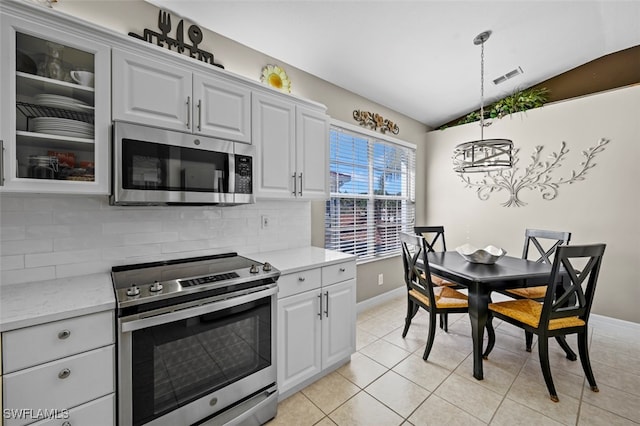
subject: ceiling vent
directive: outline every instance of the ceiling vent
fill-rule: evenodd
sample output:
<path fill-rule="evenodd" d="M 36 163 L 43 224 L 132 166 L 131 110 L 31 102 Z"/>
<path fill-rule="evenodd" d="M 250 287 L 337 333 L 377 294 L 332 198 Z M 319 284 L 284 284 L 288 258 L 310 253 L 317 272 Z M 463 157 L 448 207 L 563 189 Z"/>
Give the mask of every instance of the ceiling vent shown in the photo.
<path fill-rule="evenodd" d="M 496 85 L 500 84 L 518 75 L 523 73 L 521 67 L 519 67 L 515 69 L 493 80 L 493 83 Z"/>

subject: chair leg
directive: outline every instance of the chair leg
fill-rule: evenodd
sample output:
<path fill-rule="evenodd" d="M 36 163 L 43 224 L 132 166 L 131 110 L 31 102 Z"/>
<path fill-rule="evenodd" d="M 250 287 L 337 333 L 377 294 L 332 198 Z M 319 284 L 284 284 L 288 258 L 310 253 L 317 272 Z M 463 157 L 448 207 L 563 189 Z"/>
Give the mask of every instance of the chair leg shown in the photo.
<path fill-rule="evenodd" d="M 446 332 L 448 332 L 448 314 L 446 313 L 441 313 L 440 316 L 440 328 L 444 330 Z"/>
<path fill-rule="evenodd" d="M 542 370 L 543 376 L 550 395 L 550 399 L 555 402 L 559 402 L 558 396 L 554 386 L 551 374 L 549 358 L 548 347 L 548 338 L 545 336 L 539 336 L 538 341 L 539 356 Z"/>
<path fill-rule="evenodd" d="M 488 338 L 487 347 L 482 355 L 484 359 L 488 359 L 488 355 L 492 350 L 495 344 L 495 333 L 494 328 L 492 324 L 493 316 L 489 310 L 487 320 L 486 327 Z"/>
<path fill-rule="evenodd" d="M 532 349 L 533 333 L 531 332 L 525 331 L 525 335 L 526 351 L 531 353 Z"/>
<path fill-rule="evenodd" d="M 427 360 L 433 345 L 436 329 L 436 315 L 434 312 L 430 312 L 429 329 L 427 342 L 423 356 L 423 360 Z"/>
<path fill-rule="evenodd" d="M 593 392 L 599 392 L 591 367 L 590 362 L 588 351 L 588 337 L 586 329 L 584 331 L 578 334 L 578 347 L 582 366 L 587 379 Z"/>
<path fill-rule="evenodd" d="M 556 340 L 565 352 L 566 354 L 566 358 L 572 361 L 576 361 L 577 360 L 577 356 L 575 353 L 568 344 L 565 336 L 556 336 Z"/>
<path fill-rule="evenodd" d="M 403 338 L 405 338 L 411 324 L 411 321 L 416 314 L 419 308 L 419 306 L 413 302 L 412 301 L 412 300 L 408 298 L 407 301 L 407 312 L 405 320 L 405 326 L 402 335 Z"/>

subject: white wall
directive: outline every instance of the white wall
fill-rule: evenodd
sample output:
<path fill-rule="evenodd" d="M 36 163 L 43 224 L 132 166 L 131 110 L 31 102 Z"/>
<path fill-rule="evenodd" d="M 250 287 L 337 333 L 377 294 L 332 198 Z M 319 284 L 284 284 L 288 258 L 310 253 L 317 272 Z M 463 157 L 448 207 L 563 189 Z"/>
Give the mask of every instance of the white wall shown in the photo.
<path fill-rule="evenodd" d="M 456 144 L 480 138 L 480 130 L 477 123 L 428 132 L 427 145 L 422 163 L 426 170 L 426 205 L 424 223 L 445 225 L 448 246 L 452 249 L 466 242 L 479 246 L 490 244 L 501 246 L 514 256 L 521 256 L 525 228 L 572 231 L 572 244 L 603 242 L 607 245 L 593 309 L 593 313 L 640 323 L 640 219 L 640 168 L 637 163 L 640 158 L 640 86 L 634 86 L 548 105 L 544 107 L 494 121 L 485 131 L 485 138 L 510 138 L 520 151 L 517 177 L 530 162 L 530 156 L 537 145 L 543 145 L 542 158 L 559 151 L 561 142 L 565 141 L 570 152 L 559 169 L 551 173 L 555 180 L 559 177 L 567 178 L 583 159 L 581 152 L 595 145 L 600 138 L 611 139 L 604 151 L 595 157 L 596 166 L 588 171 L 584 181 L 559 186 L 556 200 L 543 200 L 538 190 L 523 190 L 519 197 L 528 204 L 522 207 L 504 207 L 500 204 L 508 199 L 507 191 L 494 192 L 487 201 L 479 200 L 474 189 L 467 188 L 452 168 L 451 155 Z"/>

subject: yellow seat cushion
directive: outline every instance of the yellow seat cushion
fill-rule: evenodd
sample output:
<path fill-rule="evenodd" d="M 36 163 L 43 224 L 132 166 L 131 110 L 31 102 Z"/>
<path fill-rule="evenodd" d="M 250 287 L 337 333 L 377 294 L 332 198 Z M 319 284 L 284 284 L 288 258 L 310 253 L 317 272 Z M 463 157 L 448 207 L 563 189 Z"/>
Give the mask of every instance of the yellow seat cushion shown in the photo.
<path fill-rule="evenodd" d="M 466 295 L 448 287 L 434 287 L 434 293 L 436 300 L 436 308 L 464 308 L 468 307 L 468 298 Z M 409 295 L 420 301 L 427 306 L 430 306 L 428 295 L 427 296 L 414 289 L 410 289 Z"/>
<path fill-rule="evenodd" d="M 457 284 L 432 274 L 431 277 L 432 283 L 437 286 L 457 286 Z"/>
<path fill-rule="evenodd" d="M 542 304 L 530 299 L 521 299 L 488 304 L 490 310 L 515 319 L 523 323 L 531 326 L 535 328 L 539 326 L 540 317 L 542 310 Z M 577 317 L 569 317 L 565 318 L 560 318 L 549 320 L 549 330 L 555 330 L 563 328 L 579 326 L 584 326 L 585 322 Z"/>
<path fill-rule="evenodd" d="M 537 287 L 519 288 L 506 290 L 507 292 L 518 296 L 522 298 L 535 299 L 542 299 L 546 296 L 547 286 L 535 286 Z"/>

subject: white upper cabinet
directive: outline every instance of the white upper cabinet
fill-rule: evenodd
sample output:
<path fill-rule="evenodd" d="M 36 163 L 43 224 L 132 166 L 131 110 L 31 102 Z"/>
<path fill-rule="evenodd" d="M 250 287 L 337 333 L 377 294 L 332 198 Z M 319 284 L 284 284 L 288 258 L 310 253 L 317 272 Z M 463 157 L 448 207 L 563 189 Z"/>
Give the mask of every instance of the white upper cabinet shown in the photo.
<path fill-rule="evenodd" d="M 315 109 L 300 105 L 279 96 L 260 93 L 253 93 L 253 140 L 257 150 L 258 157 L 256 194 L 257 198 L 270 199 L 326 199 L 328 195 L 328 117 L 322 108 Z"/>
<path fill-rule="evenodd" d="M 193 79 L 194 86 L 193 91 L 196 111 L 195 122 L 195 133 L 243 142 L 251 143 L 251 89 L 230 83 L 214 77 L 194 74 Z"/>
<path fill-rule="evenodd" d="M 173 65 L 170 61 L 159 61 L 143 54 L 114 49 L 112 54 L 113 70 L 113 119 L 126 121 L 242 142 L 251 143 L 251 90 L 247 87 L 229 82 L 217 77 L 194 73 L 186 66 Z"/>
<path fill-rule="evenodd" d="M 0 191 L 14 192 L 109 194 L 110 79 L 109 46 L 96 41 L 92 36 L 77 29 L 69 30 L 65 25 L 54 20 L 50 22 L 34 15 L 31 20 L 14 15 L 4 10 L 0 18 L 0 54 L 3 60 L 0 66 L 0 138 L 2 142 L 1 157 Z"/>

